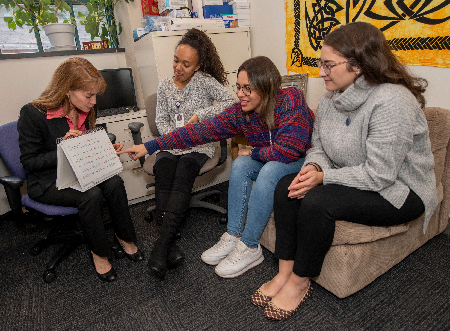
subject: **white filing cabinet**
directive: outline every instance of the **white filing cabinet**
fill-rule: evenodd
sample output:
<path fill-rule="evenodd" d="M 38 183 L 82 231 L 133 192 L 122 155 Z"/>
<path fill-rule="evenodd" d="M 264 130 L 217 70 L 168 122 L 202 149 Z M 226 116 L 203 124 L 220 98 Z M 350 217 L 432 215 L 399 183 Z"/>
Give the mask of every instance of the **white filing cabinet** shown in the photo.
<path fill-rule="evenodd" d="M 108 133 L 113 133 L 116 137 L 116 143 L 124 143 L 124 149 L 132 147 L 134 145 L 131 132 L 128 127 L 128 123 L 135 122 L 141 122 L 145 125 L 141 129 L 142 140 L 145 142 L 152 139 L 152 137 L 147 122 L 147 118 L 145 110 L 139 110 L 141 111 L 102 117 L 98 118 L 96 122 L 98 124 L 105 124 Z M 143 170 L 139 162 L 131 160 L 127 154 L 123 154 L 119 156 L 123 166 L 123 170 L 119 175 L 123 178 L 129 201 L 145 197 L 154 193 L 154 188 L 148 189 L 147 190 L 146 185 L 153 182 L 153 177 L 148 176 Z"/>
<path fill-rule="evenodd" d="M 181 30 L 179 31 L 162 31 L 152 32 L 135 42 L 135 50 L 136 62 L 144 100 L 150 95 L 157 92 L 159 81 L 164 78 L 173 76 L 173 58 L 176 45 L 187 30 Z M 246 60 L 251 57 L 250 40 L 250 31 L 248 27 L 241 28 L 219 29 L 203 30 L 212 40 L 218 52 L 228 76 L 229 88 L 236 83 L 236 79 L 237 71 L 240 65 Z"/>

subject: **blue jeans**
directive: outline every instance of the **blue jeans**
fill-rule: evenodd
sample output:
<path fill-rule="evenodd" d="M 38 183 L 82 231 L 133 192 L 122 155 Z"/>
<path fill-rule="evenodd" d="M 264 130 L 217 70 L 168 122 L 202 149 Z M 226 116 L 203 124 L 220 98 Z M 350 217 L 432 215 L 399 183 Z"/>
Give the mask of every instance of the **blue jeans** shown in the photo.
<path fill-rule="evenodd" d="M 227 230 L 228 234 L 239 237 L 242 236 L 241 241 L 249 247 L 254 248 L 258 247 L 259 239 L 268 221 L 273 209 L 274 193 L 275 188 L 279 180 L 283 177 L 288 174 L 299 172 L 304 162 L 304 157 L 298 160 L 287 164 L 275 161 L 264 163 L 254 160 L 249 156 L 240 156 L 233 161 L 230 177 L 228 193 L 228 223 Z"/>

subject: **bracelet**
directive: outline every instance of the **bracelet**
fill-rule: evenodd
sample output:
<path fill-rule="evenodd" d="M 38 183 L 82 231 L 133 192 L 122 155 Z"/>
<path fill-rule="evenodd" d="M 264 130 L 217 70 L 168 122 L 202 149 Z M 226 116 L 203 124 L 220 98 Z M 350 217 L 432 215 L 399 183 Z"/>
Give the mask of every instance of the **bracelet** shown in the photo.
<path fill-rule="evenodd" d="M 306 165 L 311 165 L 315 168 L 317 172 L 323 172 L 322 168 L 317 164 L 315 163 L 309 163 Z"/>

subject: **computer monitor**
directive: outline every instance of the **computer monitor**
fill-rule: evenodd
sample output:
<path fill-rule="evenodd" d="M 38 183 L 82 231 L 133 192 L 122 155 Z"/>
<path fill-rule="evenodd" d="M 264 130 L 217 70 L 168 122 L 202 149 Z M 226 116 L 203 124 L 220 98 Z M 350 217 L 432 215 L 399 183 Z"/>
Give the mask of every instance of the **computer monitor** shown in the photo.
<path fill-rule="evenodd" d="M 103 77 L 107 85 L 105 91 L 97 96 L 97 116 L 106 116 L 129 112 L 138 110 L 136 101 L 135 92 L 131 68 L 120 68 L 116 69 L 107 69 L 99 70 Z"/>

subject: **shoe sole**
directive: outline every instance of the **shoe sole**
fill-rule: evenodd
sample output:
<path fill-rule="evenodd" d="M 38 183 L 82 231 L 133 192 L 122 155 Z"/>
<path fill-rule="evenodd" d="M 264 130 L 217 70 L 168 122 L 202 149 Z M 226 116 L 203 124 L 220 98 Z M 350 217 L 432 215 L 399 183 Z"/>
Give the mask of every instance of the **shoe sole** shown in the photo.
<path fill-rule="evenodd" d="M 264 256 L 261 256 L 259 259 L 254 262 L 250 264 L 246 267 L 238 272 L 234 274 L 226 275 L 220 275 L 215 269 L 215 273 L 219 276 L 223 278 L 233 278 L 237 277 L 241 275 L 250 269 L 258 265 L 263 262 L 264 258 Z"/>
<path fill-rule="evenodd" d="M 225 257 L 223 259 L 216 261 L 207 261 L 203 259 L 205 258 L 201 257 L 201 260 L 205 263 L 209 265 L 213 265 L 214 266 L 219 264 Z"/>

